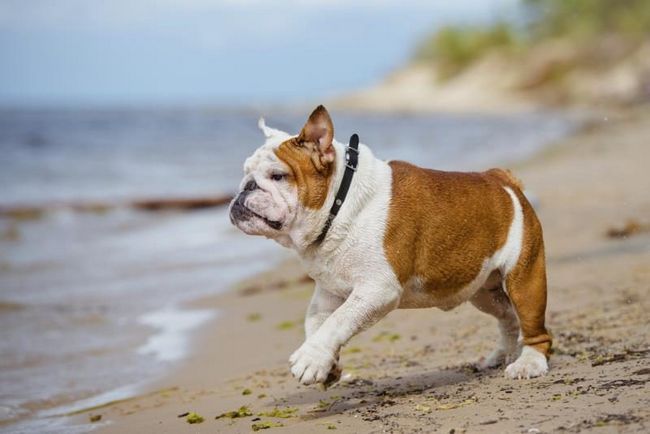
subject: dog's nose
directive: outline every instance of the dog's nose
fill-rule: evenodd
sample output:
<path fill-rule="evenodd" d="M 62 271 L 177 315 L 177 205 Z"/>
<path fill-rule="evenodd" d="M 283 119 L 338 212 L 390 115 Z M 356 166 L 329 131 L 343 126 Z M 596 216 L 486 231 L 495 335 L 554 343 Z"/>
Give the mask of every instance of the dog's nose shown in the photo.
<path fill-rule="evenodd" d="M 257 189 L 258 187 L 255 180 L 250 180 L 244 187 L 244 191 L 252 191 Z"/>
<path fill-rule="evenodd" d="M 240 193 L 233 202 L 230 209 L 230 219 L 233 224 L 237 221 L 244 220 L 248 220 L 248 214 L 245 207 L 244 202 L 247 192 L 245 191 Z"/>

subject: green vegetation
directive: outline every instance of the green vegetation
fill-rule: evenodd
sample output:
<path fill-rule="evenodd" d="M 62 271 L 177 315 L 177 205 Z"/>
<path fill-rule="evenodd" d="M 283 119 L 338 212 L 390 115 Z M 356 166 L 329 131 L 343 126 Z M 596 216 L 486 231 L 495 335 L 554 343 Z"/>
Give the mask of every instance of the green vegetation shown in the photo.
<path fill-rule="evenodd" d="M 283 321 L 275 326 L 279 330 L 290 330 L 295 328 L 298 322 L 294 321 L 286 320 L 288 321 Z"/>
<path fill-rule="evenodd" d="M 242 406 L 237 410 L 229 411 L 221 414 L 215 417 L 215 419 L 228 418 L 232 419 L 237 418 L 248 417 L 253 415 L 252 411 L 246 406 Z"/>
<path fill-rule="evenodd" d="M 281 418 L 285 418 L 296 417 L 298 409 L 292 407 L 288 407 L 283 409 L 277 408 L 272 409 L 274 410 L 259 413 L 258 416 L 268 417 Z"/>
<path fill-rule="evenodd" d="M 492 27 L 486 28 L 446 26 L 441 29 L 423 43 L 416 52 L 415 60 L 419 62 L 428 62 L 435 61 L 437 65 L 439 78 L 443 80 L 453 77 L 487 52 L 496 49 L 512 50 L 519 45 L 519 38 L 508 24 L 500 23 Z"/>
<path fill-rule="evenodd" d="M 487 53 L 498 51 L 508 54 L 524 53 L 533 46 L 546 40 L 563 38 L 571 40 L 578 44 L 586 42 L 590 44 L 603 37 L 610 36 L 617 36 L 629 44 L 637 43 L 650 36 L 650 0 L 521 0 L 521 8 L 527 25 L 518 27 L 510 23 L 500 22 L 483 27 L 457 25 L 444 27 L 425 39 L 417 49 L 413 60 L 417 63 L 435 63 L 439 79 L 444 80 L 454 77 Z"/>
<path fill-rule="evenodd" d="M 374 342 L 388 342 L 392 343 L 397 341 L 402 338 L 399 334 L 395 333 L 390 333 L 386 331 L 382 331 L 371 340 Z"/>
<path fill-rule="evenodd" d="M 285 426 L 281 423 L 277 422 L 272 422 L 266 421 L 268 422 L 258 422 L 251 425 L 251 429 L 254 431 L 260 431 L 258 430 L 268 429 L 276 427 L 281 427 Z"/>
<path fill-rule="evenodd" d="M 348 347 L 343 349 L 342 352 L 344 354 L 354 354 L 362 352 L 362 350 L 361 348 L 356 346 L 351 346 L 353 347 Z"/>
<path fill-rule="evenodd" d="M 194 412 L 190 412 L 187 416 L 186 421 L 190 424 L 195 424 L 202 423 L 205 419 L 200 415 Z"/>
<path fill-rule="evenodd" d="M 524 0 L 525 7 L 529 8 L 535 18 L 529 28 L 530 35 L 535 38 L 560 37 L 584 37 L 588 38 L 605 34 L 616 34 L 632 38 L 641 38 L 650 34 L 650 2 L 645 0 Z"/>

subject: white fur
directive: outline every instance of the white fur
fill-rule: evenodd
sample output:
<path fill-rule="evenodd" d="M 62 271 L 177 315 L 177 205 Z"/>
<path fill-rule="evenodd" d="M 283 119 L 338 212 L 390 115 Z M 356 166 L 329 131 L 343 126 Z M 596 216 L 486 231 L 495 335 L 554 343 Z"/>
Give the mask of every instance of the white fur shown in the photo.
<path fill-rule="evenodd" d="M 445 299 L 435 299 L 417 290 L 421 283 L 416 276 L 403 289 L 385 255 L 383 242 L 391 196 L 392 172 L 389 164 L 376 158 L 367 146 L 360 144 L 358 170 L 354 177 L 347 197 L 323 242 L 319 245 L 313 244 L 324 226 L 344 171 L 345 146 L 334 139 L 333 145 L 336 153 L 335 172 L 323 207 L 315 211 L 300 205 L 295 188 L 291 191 L 288 185 L 278 185 L 268 180 L 269 173 L 284 166 L 273 151 L 280 143 L 290 138 L 289 134 L 267 127 L 262 119 L 259 124 L 267 140 L 245 163 L 245 175 L 242 186 L 250 179 L 255 179 L 264 191 L 248 200 L 246 204 L 264 216 L 281 217 L 286 224 L 278 231 L 267 230 L 262 222 L 257 222 L 251 227 L 242 228 L 245 232 L 265 235 L 297 251 L 308 273 L 316 282 L 316 289 L 309 306 L 305 322 L 306 341 L 290 358 L 291 370 L 295 377 L 304 384 L 323 382 L 337 361 L 340 348 L 355 334 L 372 325 L 396 307 L 418 307 L 433 306 L 449 309 L 471 298 L 485 284 L 492 271 L 499 270 L 504 277 L 516 264 L 520 254 L 523 230 L 523 213 L 518 199 L 509 187 L 504 187 L 513 200 L 514 216 L 505 245 L 485 261 L 475 279 L 464 289 Z M 517 374 L 532 373 L 540 371 L 529 367 L 528 360 L 540 364 L 529 355 L 521 362 L 523 354 L 511 370 Z"/>
<path fill-rule="evenodd" d="M 506 243 L 494 256 L 498 256 L 496 259 L 504 276 L 510 272 L 518 262 L 521 251 L 523 237 L 524 221 L 522 207 L 518 198 L 510 187 L 503 187 L 510 196 L 513 203 L 513 208 L 514 212 L 512 221 L 509 229 Z"/>
<path fill-rule="evenodd" d="M 313 246 L 312 242 L 318 236 L 327 216 L 344 170 L 344 146 L 335 141 L 337 160 L 336 175 L 323 209 L 310 216 L 318 224 L 302 226 L 300 234 L 296 234 L 291 238 L 298 241 L 297 249 L 310 276 L 316 280 L 318 289 L 315 293 L 306 318 L 307 340 L 291 357 L 292 372 L 304 385 L 323 381 L 331 369 L 341 346 L 357 333 L 373 324 L 398 305 L 402 289 L 384 253 L 383 240 L 391 194 L 392 179 L 390 166 L 385 162 L 376 159 L 365 145 L 360 146 L 359 164 L 346 200 L 330 229 L 326 238 L 320 246 Z M 313 347 L 328 349 L 328 357 L 318 356 Z M 338 305 L 328 317 L 327 312 Z"/>
<path fill-rule="evenodd" d="M 274 137 L 274 136 L 279 137 L 283 136 L 288 136 L 288 134 L 276 129 L 267 126 L 263 117 L 259 117 L 261 118 L 258 121 L 258 126 L 259 128 L 263 133 L 267 139 L 270 139 Z"/>
<path fill-rule="evenodd" d="M 527 379 L 545 375 L 548 371 L 548 366 L 546 356 L 532 347 L 530 346 L 524 346 L 521 354 L 516 361 L 507 366 L 505 373 L 506 377 L 513 379 Z"/>
<path fill-rule="evenodd" d="M 334 364 L 339 350 L 354 334 L 371 325 L 397 306 L 401 293 L 401 287 L 384 253 L 383 240 L 391 194 L 391 170 L 388 164 L 375 158 L 369 148 L 361 143 L 359 150 L 359 167 L 354 177 L 346 200 L 323 242 L 316 247 L 314 243 L 326 221 L 345 167 L 345 146 L 337 141 L 332 142 L 336 153 L 335 172 L 323 208 L 314 211 L 299 205 L 296 191 L 285 191 L 285 187 L 268 181 L 269 173 L 285 164 L 273 153 L 277 146 L 293 136 L 270 128 L 261 120 L 259 124 L 267 140 L 245 163 L 245 176 L 241 183 L 242 187 L 253 178 L 264 191 L 250 195 L 245 204 L 263 216 L 283 216 L 287 225 L 280 231 L 271 231 L 260 221 L 236 224 L 247 233 L 265 235 L 298 252 L 310 276 L 316 280 L 317 288 L 309 308 L 306 323 L 307 338 L 305 343 L 291 356 L 292 373 L 305 384 L 323 381 Z"/>
<path fill-rule="evenodd" d="M 295 218 L 298 207 L 298 199 L 295 190 L 285 181 L 276 182 L 270 179 L 271 175 L 288 171 L 285 164 L 278 159 L 274 151 L 280 144 L 291 137 L 289 134 L 266 126 L 264 120 L 260 118 L 258 125 L 266 138 L 265 143 L 252 154 L 244 163 L 244 176 L 240 185 L 241 190 L 250 180 L 255 180 L 259 188 L 246 198 L 245 205 L 250 209 L 258 214 L 271 220 L 282 221 L 285 228 L 289 226 Z M 256 218 L 232 222 L 246 234 L 257 235 L 262 235 L 275 240 L 289 248 L 291 244 L 286 238 L 285 231 L 278 231 L 270 228 L 263 220 Z"/>

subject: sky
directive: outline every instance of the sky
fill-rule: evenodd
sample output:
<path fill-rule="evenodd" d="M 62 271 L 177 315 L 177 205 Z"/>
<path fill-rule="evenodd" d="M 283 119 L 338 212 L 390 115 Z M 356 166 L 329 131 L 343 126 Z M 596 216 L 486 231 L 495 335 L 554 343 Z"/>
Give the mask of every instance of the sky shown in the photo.
<path fill-rule="evenodd" d="M 47 105 L 184 104 L 249 105 L 261 103 L 287 103 L 333 96 L 376 83 L 411 57 L 418 41 L 444 23 L 479 23 L 507 17 L 513 12 L 515 0 L 164 0 L 0 0 L 0 105 Z"/>

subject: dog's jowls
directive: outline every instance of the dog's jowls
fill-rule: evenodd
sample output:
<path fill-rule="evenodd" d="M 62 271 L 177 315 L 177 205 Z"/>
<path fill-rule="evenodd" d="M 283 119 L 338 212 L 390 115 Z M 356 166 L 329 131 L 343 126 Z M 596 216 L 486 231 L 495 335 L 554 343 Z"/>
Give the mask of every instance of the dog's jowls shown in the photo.
<path fill-rule="evenodd" d="M 358 166 L 346 199 L 322 242 L 316 242 L 327 219 L 345 168 L 345 146 L 334 139 L 334 128 L 327 110 L 320 105 L 311 115 L 300 133 L 293 135 L 268 127 L 261 119 L 259 125 L 267 140 L 246 160 L 239 194 L 232 202 L 230 212 L 232 223 L 249 235 L 263 235 L 297 251 L 308 273 L 317 282 L 305 321 L 306 341 L 290 356 L 291 372 L 302 384 L 323 383 L 337 377 L 339 349 L 354 335 L 372 325 L 393 309 L 436 307 L 447 311 L 466 301 L 499 320 L 500 339 L 494 351 L 478 363 L 481 369 L 506 363 L 505 374 L 511 378 L 528 378 L 546 374 L 551 338 L 545 327 L 546 291 L 545 257 L 541 226 L 518 181 L 506 171 L 494 169 L 479 173 L 446 172 L 426 169 L 401 161 L 386 162 L 375 158 L 368 146 L 360 145 Z"/>

